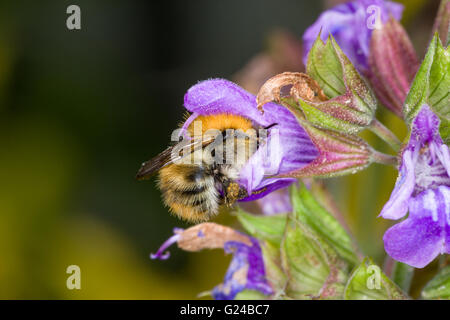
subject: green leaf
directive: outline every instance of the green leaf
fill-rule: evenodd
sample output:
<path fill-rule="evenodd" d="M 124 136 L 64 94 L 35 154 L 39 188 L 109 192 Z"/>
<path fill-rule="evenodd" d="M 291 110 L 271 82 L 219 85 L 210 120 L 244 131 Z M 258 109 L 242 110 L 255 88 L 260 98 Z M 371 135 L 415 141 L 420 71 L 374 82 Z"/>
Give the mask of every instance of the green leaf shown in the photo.
<path fill-rule="evenodd" d="M 400 288 L 393 283 L 370 258 L 365 258 L 361 265 L 354 270 L 346 286 L 344 296 L 348 300 L 403 300 L 408 298 L 406 294 L 402 292 Z"/>
<path fill-rule="evenodd" d="M 314 101 L 307 101 L 300 98 L 300 106 L 306 119 L 313 124 L 321 128 L 335 130 L 347 133 L 356 133 L 364 129 L 372 122 L 377 106 L 377 101 L 369 86 L 359 74 L 356 69 L 347 57 L 342 51 L 332 36 L 329 37 L 326 43 L 322 41 L 319 34 L 308 56 L 307 70 L 308 74 L 317 82 L 327 96 L 332 99 L 320 102 Z"/>
<path fill-rule="evenodd" d="M 260 244 L 262 252 L 266 274 L 266 278 L 275 293 L 272 296 L 273 299 L 279 299 L 280 296 L 284 295 L 285 286 L 287 282 L 287 278 L 282 268 L 281 256 L 280 249 L 280 245 L 275 245 L 267 241 L 260 241 Z"/>
<path fill-rule="evenodd" d="M 330 40 L 325 43 L 321 40 L 321 35 L 319 34 L 308 55 L 307 68 L 307 73 L 317 81 L 324 92 L 328 97 L 333 98 L 343 94 L 347 91 L 345 85 L 343 78 L 343 70 L 340 60 Z"/>
<path fill-rule="evenodd" d="M 410 292 L 409 291 L 414 273 L 414 267 L 412 267 L 406 264 L 396 261 L 393 268 L 391 276 L 392 279 L 400 288 L 406 292 Z"/>
<path fill-rule="evenodd" d="M 422 292 L 422 297 L 425 299 L 450 299 L 450 265 L 440 270 L 440 271 L 425 287 Z"/>
<path fill-rule="evenodd" d="M 411 86 L 410 90 L 405 100 L 404 110 L 403 110 L 405 118 L 409 123 L 412 121 L 420 110 L 420 107 L 426 102 L 428 93 L 429 85 L 429 75 L 431 67 L 433 62 L 434 56 L 436 50 L 436 46 L 437 36 L 435 36 L 429 46 L 428 50 Z"/>
<path fill-rule="evenodd" d="M 329 245 L 335 249 L 339 256 L 344 259 L 352 265 L 355 265 L 359 263 L 351 238 L 337 220 L 325 209 L 321 206 L 306 187 L 302 185 L 298 190 L 295 186 L 292 189 L 291 197 L 294 211 L 298 220 L 309 227 L 316 233 Z"/>
<path fill-rule="evenodd" d="M 281 253 L 283 268 L 287 274 L 289 279 L 285 289 L 286 296 L 295 299 L 341 299 L 347 275 L 344 270 L 346 266 L 342 262 L 338 260 L 337 255 L 333 254 L 332 250 L 325 242 L 321 242 L 307 227 L 300 222 L 291 219 L 287 225 L 285 236 L 281 249 Z"/>
<path fill-rule="evenodd" d="M 450 99 L 449 95 L 450 81 L 450 54 L 449 49 L 445 50 L 438 37 L 437 39 L 439 40 L 436 47 L 435 56 L 431 67 L 430 74 L 429 91 L 428 102 L 433 109 L 441 118 L 445 118 L 446 120 L 450 120 Z"/>
<path fill-rule="evenodd" d="M 254 215 L 246 213 L 240 209 L 237 214 L 238 219 L 246 231 L 252 236 L 259 239 L 263 239 L 275 244 L 280 244 L 283 237 L 287 219 L 287 214 L 280 214 L 267 216 L 259 215 Z"/>
<path fill-rule="evenodd" d="M 443 119 L 441 121 L 440 129 L 440 133 L 442 138 L 446 144 L 450 146 L 450 121 Z"/>
<path fill-rule="evenodd" d="M 261 247 L 264 263 L 266 273 L 266 277 L 274 291 L 274 299 L 283 294 L 285 284 L 287 280 L 281 266 L 280 245 L 284 234 L 287 221 L 287 214 L 280 214 L 268 216 L 256 215 L 249 214 L 239 209 L 237 215 L 238 219 L 246 231 L 252 236 L 258 239 Z"/>
<path fill-rule="evenodd" d="M 450 79 L 449 70 L 450 72 L 450 58 L 448 48 L 444 50 L 438 34 L 436 33 L 430 44 L 424 60 L 421 65 L 411 86 L 410 91 L 405 101 L 404 110 L 404 116 L 408 123 L 412 121 L 418 113 L 423 104 L 428 104 L 432 109 L 441 119 L 450 120 L 450 99 L 449 95 Z"/>
<path fill-rule="evenodd" d="M 346 113 L 350 115 L 354 111 L 345 104 L 343 100 L 350 101 L 352 100 L 342 96 L 342 98 L 337 98 L 333 101 L 330 100 L 326 102 L 317 104 L 300 100 L 299 103 L 306 119 L 311 123 L 319 127 L 347 133 L 356 133 L 364 127 L 366 122 L 370 122 L 372 118 L 370 120 L 364 119 L 364 121 L 359 123 L 355 116 L 351 121 L 347 121 L 351 116 L 344 120 L 337 117 L 337 112 Z M 329 112 L 333 109 L 336 110 L 336 115 Z M 363 114 L 359 113 L 365 118 L 367 117 Z"/>

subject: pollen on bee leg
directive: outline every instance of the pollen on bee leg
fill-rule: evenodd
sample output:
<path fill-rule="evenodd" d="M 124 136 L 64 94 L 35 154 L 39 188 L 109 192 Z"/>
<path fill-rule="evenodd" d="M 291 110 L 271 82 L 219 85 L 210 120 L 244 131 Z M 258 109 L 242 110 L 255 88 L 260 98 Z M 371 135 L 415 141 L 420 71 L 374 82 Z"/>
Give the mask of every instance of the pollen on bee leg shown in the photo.
<path fill-rule="evenodd" d="M 226 203 L 229 207 L 230 206 L 239 198 L 240 190 L 241 189 L 238 183 L 233 182 L 229 184 L 226 189 L 226 198 L 225 196 Z"/>

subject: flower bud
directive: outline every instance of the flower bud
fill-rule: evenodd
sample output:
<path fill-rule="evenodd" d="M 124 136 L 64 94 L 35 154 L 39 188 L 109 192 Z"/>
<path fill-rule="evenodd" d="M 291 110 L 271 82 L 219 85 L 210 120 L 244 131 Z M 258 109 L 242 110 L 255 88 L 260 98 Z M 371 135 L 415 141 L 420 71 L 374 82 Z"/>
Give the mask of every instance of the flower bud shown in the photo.
<path fill-rule="evenodd" d="M 383 105 L 402 118 L 402 107 L 419 65 L 419 61 L 413 46 L 405 30 L 397 20 L 391 18 L 388 22 L 379 29 L 373 31 L 370 45 L 369 68 L 367 75 L 374 89 L 376 95 Z"/>
<path fill-rule="evenodd" d="M 313 142 L 319 151 L 319 156 L 309 164 L 302 168 L 293 172 L 286 176 L 301 178 L 306 177 L 331 177 L 349 174 L 353 174 L 360 170 L 365 169 L 372 161 L 372 148 L 362 139 L 356 135 L 350 135 L 337 132 L 332 130 L 322 129 L 316 127 L 304 121 L 300 121 Z"/>
<path fill-rule="evenodd" d="M 449 41 L 450 12 L 450 0 L 442 0 L 434 25 L 433 29 L 433 33 L 438 32 L 442 43 L 447 44 L 448 46 Z"/>
<path fill-rule="evenodd" d="M 290 96 L 296 100 L 307 121 L 321 128 L 334 130 L 349 134 L 357 133 L 370 125 L 374 118 L 377 102 L 369 87 L 333 39 L 331 37 L 325 44 L 319 37 L 311 49 L 308 60 L 308 75 L 300 73 L 284 73 L 276 76 L 266 82 L 260 90 L 257 99 L 259 109 L 265 103 L 273 100 L 280 101 L 280 93 L 282 88 L 291 84 Z"/>

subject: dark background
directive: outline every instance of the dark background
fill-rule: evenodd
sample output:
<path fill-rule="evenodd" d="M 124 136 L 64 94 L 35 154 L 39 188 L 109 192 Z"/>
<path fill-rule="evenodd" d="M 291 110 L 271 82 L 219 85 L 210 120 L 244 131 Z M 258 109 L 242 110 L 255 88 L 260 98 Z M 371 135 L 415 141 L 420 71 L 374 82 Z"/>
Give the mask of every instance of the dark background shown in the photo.
<path fill-rule="evenodd" d="M 187 89 L 200 80 L 218 77 L 245 81 L 236 73 L 257 57 L 273 63 L 263 78 L 287 70 L 301 69 L 301 56 L 296 54 L 303 32 L 331 1 L 208 1 L 4 1 L 0 4 L 0 299 L 92 298 L 195 298 L 199 292 L 210 290 L 222 280 L 230 257 L 218 251 L 189 254 L 172 247 L 172 258 L 166 262 L 152 261 L 147 256 L 172 234 L 172 228 L 188 226 L 170 215 L 163 206 L 154 182 L 137 182 L 134 177 L 141 163 L 164 149 L 172 132 L 183 118 L 183 96 Z M 383 254 L 381 236 L 388 224 L 375 219 L 391 190 L 396 176 L 394 170 L 375 166 L 357 177 L 334 179 L 329 183 L 348 219 L 351 228 L 366 252 L 382 262 Z M 420 54 L 425 51 L 438 1 L 418 1 L 408 1 L 404 21 Z M 82 274 L 82 291 L 66 290 L 66 267 L 72 264 L 80 265 Z M 66 7 L 71 4 L 80 5 L 82 29 L 73 31 L 66 29 Z M 379 116 L 399 134 L 405 134 L 402 124 L 386 111 Z M 216 221 L 237 226 L 233 216 L 222 214 Z M 374 186 L 366 184 L 373 176 L 380 177 Z M 372 202 L 374 190 L 382 190 Z"/>

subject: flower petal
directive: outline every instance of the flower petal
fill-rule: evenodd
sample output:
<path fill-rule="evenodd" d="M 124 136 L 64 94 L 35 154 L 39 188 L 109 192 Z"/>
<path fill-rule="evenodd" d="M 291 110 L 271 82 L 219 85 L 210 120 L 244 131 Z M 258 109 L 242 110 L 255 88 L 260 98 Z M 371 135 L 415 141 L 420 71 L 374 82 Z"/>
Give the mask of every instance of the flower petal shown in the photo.
<path fill-rule="evenodd" d="M 376 6 L 379 10 L 380 17 L 383 24 L 388 20 L 391 14 L 396 20 L 400 20 L 404 6 L 393 2 L 381 0 L 358 0 L 339 5 L 322 13 L 314 24 L 307 29 L 303 36 L 304 48 L 304 63 L 307 64 L 307 56 L 313 43 L 321 31 L 321 38 L 324 42 L 330 33 L 333 35 L 341 49 L 350 60 L 360 71 L 366 70 L 368 66 L 369 46 L 373 30 L 367 27 L 369 15 L 378 14 L 367 10 L 371 6 Z"/>
<path fill-rule="evenodd" d="M 177 243 L 178 247 L 186 251 L 196 252 L 205 249 L 214 249 L 221 248 L 227 253 L 233 253 L 232 261 L 228 269 L 223 283 L 215 287 L 213 291 L 213 297 L 216 299 L 232 299 L 241 291 L 245 289 L 257 290 L 267 295 L 272 293 L 273 291 L 266 279 L 265 267 L 261 249 L 257 240 L 249 236 L 227 227 L 213 223 L 201 223 L 185 230 L 176 228 L 174 230 L 175 235 L 169 238 L 156 253 L 151 255 L 152 259 L 160 259 L 164 260 L 169 258 L 169 253 L 162 254 L 170 245 Z"/>
<path fill-rule="evenodd" d="M 252 201 L 260 199 L 264 197 L 272 192 L 286 187 L 297 181 L 297 179 L 291 178 L 267 178 L 269 179 L 265 179 L 252 194 L 244 199 L 240 200 L 240 201 L 244 202 L 248 201 Z"/>
<path fill-rule="evenodd" d="M 155 254 L 152 253 L 150 256 L 151 259 L 155 259 L 166 260 L 170 258 L 170 252 L 166 252 L 164 253 L 165 250 L 180 239 L 181 235 L 178 233 L 175 233 L 174 235 L 164 242 Z M 177 231 L 175 232 L 178 232 L 182 229 L 177 229 Z"/>
<path fill-rule="evenodd" d="M 439 187 L 440 191 L 443 198 L 445 211 L 444 210 L 445 226 L 445 253 L 450 254 L 450 187 Z"/>
<path fill-rule="evenodd" d="M 224 282 L 220 285 L 216 286 L 213 291 L 213 297 L 217 300 L 232 300 L 237 294 L 245 289 L 253 290 L 257 290 L 267 295 L 273 293 L 272 289 L 265 278 L 265 271 L 264 264 L 260 247 L 256 239 L 251 238 L 253 246 L 248 246 L 239 242 L 227 242 L 224 247 L 225 252 L 229 253 L 233 253 L 233 258 L 225 276 Z"/>
<path fill-rule="evenodd" d="M 286 188 L 281 190 L 275 191 L 261 199 L 257 200 L 256 204 L 260 208 L 260 212 L 264 215 L 272 215 L 282 213 L 287 213 L 292 212 L 293 208 L 291 203 L 289 190 Z"/>
<path fill-rule="evenodd" d="M 273 103 L 267 103 L 264 107 L 264 115 L 257 108 L 256 97 L 228 80 L 220 79 L 214 79 L 201 82 L 189 89 L 185 96 L 184 103 L 187 110 L 194 113 L 185 123 L 190 123 L 199 115 L 208 115 L 224 113 L 239 115 L 249 119 L 259 126 L 263 127 L 278 124 L 269 129 L 269 135 L 267 141 L 267 147 L 258 149 L 241 171 L 240 176 L 240 182 L 246 187 L 249 194 L 268 184 L 263 182 L 266 176 L 284 174 L 303 167 L 316 158 L 319 153 L 306 132 L 298 122 L 294 115 L 283 106 Z M 186 124 L 182 127 L 187 128 Z"/>
<path fill-rule="evenodd" d="M 313 25 L 310 26 L 305 32 L 303 36 L 304 53 L 303 60 L 306 67 L 308 54 L 312 47 L 314 42 L 319 34 L 321 34 L 321 39 L 325 42 L 329 35 L 332 34 L 342 48 L 344 52 L 352 62 L 355 61 L 355 57 L 353 48 L 355 44 L 354 33 L 351 27 L 353 22 L 353 15 L 356 9 L 353 3 L 346 3 L 335 7 L 322 13 Z"/>
<path fill-rule="evenodd" d="M 406 220 L 394 226 L 387 230 L 384 236 L 384 240 L 386 252 L 393 258 L 397 260 L 418 268 L 422 268 L 428 264 L 438 255 L 444 253 L 449 253 L 449 238 L 448 233 L 449 229 L 450 203 L 450 187 L 444 186 L 437 188 L 428 190 L 411 199 L 409 207 L 410 215 Z"/>
<path fill-rule="evenodd" d="M 450 150 L 448 146 L 444 144 L 441 144 L 441 145 L 437 147 L 437 151 L 436 149 L 435 152 L 440 161 L 444 167 L 446 171 L 448 176 L 450 177 Z"/>
<path fill-rule="evenodd" d="M 428 105 L 422 105 L 421 109 L 413 121 L 412 126 L 411 137 L 409 145 L 414 145 L 428 143 L 432 141 L 443 143 L 441 139 L 439 142 L 440 137 L 439 133 L 439 129 L 440 121 L 437 115 L 432 111 Z"/>
<path fill-rule="evenodd" d="M 417 268 L 423 268 L 432 261 L 435 257 L 441 253 L 442 233 L 441 227 L 433 221 L 431 217 L 416 219 L 409 218 L 387 230 L 383 238 L 386 252 L 394 259 Z"/>
<path fill-rule="evenodd" d="M 230 81 L 223 79 L 213 79 L 200 82 L 189 89 L 185 95 L 184 100 L 184 106 L 189 111 L 201 115 L 209 115 L 223 113 L 229 113 L 243 116 L 252 120 L 263 126 L 267 126 L 273 123 L 273 119 L 268 115 L 263 115 L 257 110 L 254 96 Z"/>
<path fill-rule="evenodd" d="M 382 18 L 384 23 L 389 19 L 389 15 L 392 15 L 394 18 L 395 19 L 399 21 L 401 20 L 404 9 L 404 7 L 402 4 L 390 1 L 384 1 L 386 8 L 386 13 Z"/>
<path fill-rule="evenodd" d="M 414 162 L 413 159 L 412 150 L 406 149 L 403 154 L 403 158 L 396 184 L 390 198 L 383 208 L 380 214 L 383 218 L 388 219 L 400 219 L 407 213 L 408 209 L 408 202 L 414 190 L 415 184 Z"/>

